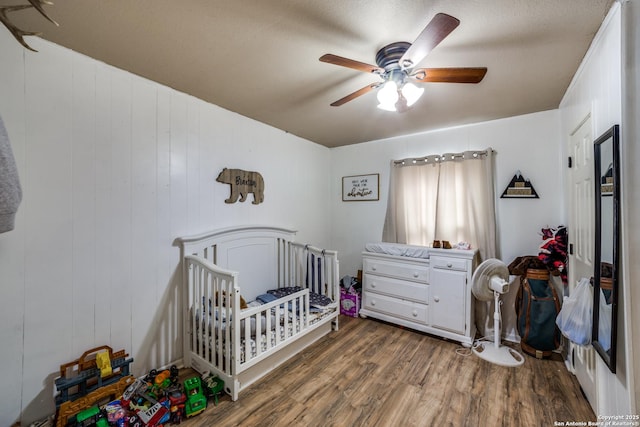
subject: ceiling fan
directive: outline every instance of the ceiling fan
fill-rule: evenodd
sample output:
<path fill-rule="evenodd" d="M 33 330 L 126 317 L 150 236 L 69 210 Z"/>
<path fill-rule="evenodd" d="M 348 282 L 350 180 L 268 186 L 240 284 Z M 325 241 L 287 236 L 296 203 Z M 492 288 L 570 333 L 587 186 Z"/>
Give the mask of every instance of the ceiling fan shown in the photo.
<path fill-rule="evenodd" d="M 326 54 L 320 57 L 319 61 L 350 68 L 360 71 L 379 75 L 383 81 L 370 84 L 330 104 L 332 106 L 340 106 L 375 89 L 380 88 L 377 95 L 379 103 L 378 107 L 384 110 L 404 112 L 420 98 L 424 89 L 417 87 L 414 83 L 442 82 L 447 83 L 479 83 L 484 77 L 487 71 L 487 67 L 451 68 L 413 68 L 419 63 L 445 38 L 461 23 L 458 19 L 443 13 L 438 13 L 427 25 L 422 32 L 412 44 L 407 42 L 395 42 L 381 48 L 375 56 L 376 66 L 331 54 Z"/>

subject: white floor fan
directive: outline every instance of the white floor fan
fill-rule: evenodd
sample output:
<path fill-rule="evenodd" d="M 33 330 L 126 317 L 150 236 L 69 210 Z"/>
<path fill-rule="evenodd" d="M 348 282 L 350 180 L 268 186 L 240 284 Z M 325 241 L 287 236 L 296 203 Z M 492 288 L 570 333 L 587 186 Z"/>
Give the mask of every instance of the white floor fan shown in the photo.
<path fill-rule="evenodd" d="M 482 341 L 476 342 L 472 348 L 473 353 L 485 360 L 498 365 L 510 367 L 516 367 L 522 365 L 525 359 L 520 353 L 509 347 L 501 346 L 501 325 L 502 327 L 500 308 L 501 303 L 500 296 L 508 292 L 509 288 L 509 272 L 507 266 L 501 261 L 497 259 L 488 259 L 480 264 L 475 271 L 472 277 L 472 292 L 477 299 L 483 301 L 489 301 L 494 298 L 494 342 Z"/>

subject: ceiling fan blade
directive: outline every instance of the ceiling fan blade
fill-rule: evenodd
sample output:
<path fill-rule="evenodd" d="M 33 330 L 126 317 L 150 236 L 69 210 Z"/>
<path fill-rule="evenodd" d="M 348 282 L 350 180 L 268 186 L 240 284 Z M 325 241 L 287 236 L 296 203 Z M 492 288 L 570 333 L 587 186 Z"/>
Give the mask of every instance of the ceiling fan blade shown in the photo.
<path fill-rule="evenodd" d="M 399 62 L 402 69 L 412 68 L 425 58 L 430 51 L 434 48 L 445 38 L 459 25 L 460 21 L 456 18 L 446 14 L 438 13 L 429 23 L 418 37 L 401 58 Z"/>
<path fill-rule="evenodd" d="M 434 82 L 457 83 L 479 83 L 484 77 L 487 71 L 487 67 L 470 67 L 468 68 L 423 68 L 415 70 L 410 77 L 419 82 Z"/>
<path fill-rule="evenodd" d="M 349 68 L 368 73 L 382 74 L 385 70 L 376 66 L 353 60 L 335 55 L 331 54 L 325 54 L 319 58 L 320 61 Z"/>
<path fill-rule="evenodd" d="M 330 104 L 330 105 L 335 107 L 340 106 L 358 97 L 367 93 L 383 84 L 382 82 L 376 82 L 362 88 L 336 101 Z"/>

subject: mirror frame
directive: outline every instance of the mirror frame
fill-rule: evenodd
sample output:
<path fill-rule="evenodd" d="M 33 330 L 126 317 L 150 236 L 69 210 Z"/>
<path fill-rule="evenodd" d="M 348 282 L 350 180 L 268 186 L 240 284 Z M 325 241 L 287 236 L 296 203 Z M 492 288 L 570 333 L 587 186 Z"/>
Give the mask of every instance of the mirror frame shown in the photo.
<path fill-rule="evenodd" d="M 592 335 L 592 344 L 596 351 L 607 365 L 612 373 L 616 373 L 617 322 L 619 278 L 619 223 L 620 219 L 619 198 L 620 193 L 619 168 L 619 125 L 615 125 L 594 141 L 595 221 L 594 288 Z M 613 179 L 612 204 L 613 208 L 612 265 L 611 322 L 610 347 L 608 352 L 599 341 L 599 331 L 601 275 L 602 270 L 601 265 L 602 223 L 602 206 L 601 177 L 603 176 L 601 156 L 601 145 L 609 141 L 612 143 L 612 165 Z"/>

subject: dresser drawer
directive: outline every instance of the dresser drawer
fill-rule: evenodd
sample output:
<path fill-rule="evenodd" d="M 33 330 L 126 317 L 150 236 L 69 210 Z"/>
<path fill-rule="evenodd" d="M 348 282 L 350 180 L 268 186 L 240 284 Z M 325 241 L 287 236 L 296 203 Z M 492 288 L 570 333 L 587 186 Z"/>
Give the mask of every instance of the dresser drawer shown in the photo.
<path fill-rule="evenodd" d="M 372 273 L 378 275 L 382 275 L 389 276 L 401 279 L 405 279 L 427 283 L 429 278 L 429 271 L 428 264 L 406 263 L 395 262 L 369 258 L 363 258 L 363 268 L 365 273 Z"/>
<path fill-rule="evenodd" d="M 436 256 L 432 255 L 430 258 L 431 267 L 436 268 L 461 271 L 467 271 L 467 261 L 463 259 Z"/>
<path fill-rule="evenodd" d="M 374 293 L 366 292 L 363 297 L 363 306 L 368 309 L 389 315 L 399 318 L 403 318 L 408 320 L 425 324 L 427 323 L 427 306 L 422 304 Z"/>
<path fill-rule="evenodd" d="M 366 273 L 364 276 L 364 281 L 363 285 L 365 291 L 379 293 L 398 298 L 411 300 L 427 304 L 428 300 L 428 285 L 421 283 L 411 282 L 393 278 Z"/>

